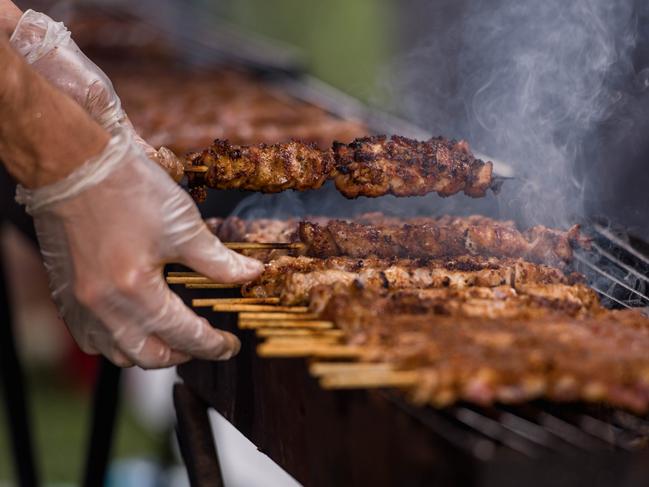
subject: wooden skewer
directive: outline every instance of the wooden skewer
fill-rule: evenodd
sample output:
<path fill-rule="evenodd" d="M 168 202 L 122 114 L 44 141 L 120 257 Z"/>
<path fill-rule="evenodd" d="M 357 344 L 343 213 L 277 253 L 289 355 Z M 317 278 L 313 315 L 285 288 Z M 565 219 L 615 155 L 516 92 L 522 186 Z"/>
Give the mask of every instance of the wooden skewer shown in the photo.
<path fill-rule="evenodd" d="M 275 304 L 279 302 L 279 298 L 242 298 L 220 298 L 194 299 L 191 304 L 195 307 L 222 306 L 221 305 L 227 306 L 248 305 L 257 305 L 262 306 Z"/>
<path fill-rule="evenodd" d="M 346 389 L 369 388 L 383 388 L 387 387 L 410 388 L 416 386 L 420 381 L 419 373 L 415 371 L 391 371 L 377 371 L 357 373 L 340 373 L 323 376 L 320 380 L 320 384 L 323 389 Z"/>
<path fill-rule="evenodd" d="M 288 328 L 258 328 L 256 331 L 256 335 L 261 338 L 274 337 L 286 337 L 309 336 L 323 336 L 340 338 L 344 336 L 344 331 L 337 329 L 325 329 L 295 328 L 290 327 Z"/>
<path fill-rule="evenodd" d="M 325 346 L 337 344 L 339 340 L 339 337 L 316 336 L 307 336 L 305 337 L 272 337 L 267 339 L 264 343 L 274 346 L 287 346 L 298 347 L 321 346 Z"/>
<path fill-rule="evenodd" d="M 184 172 L 188 172 L 205 173 L 209 170 L 209 167 L 204 165 L 192 165 L 190 166 L 185 166 Z"/>
<path fill-rule="evenodd" d="M 258 250 L 279 249 L 300 250 L 304 248 L 305 244 L 301 242 L 291 242 L 289 243 L 283 242 L 225 242 L 223 244 L 231 250 Z"/>
<path fill-rule="evenodd" d="M 271 328 L 275 329 L 280 328 L 287 329 L 285 328 L 320 330 L 333 328 L 333 323 L 328 321 L 292 321 L 288 320 L 284 321 L 276 321 L 254 320 L 239 320 L 239 327 L 242 329 L 252 329 Z"/>
<path fill-rule="evenodd" d="M 300 313 L 305 313 L 308 311 L 308 307 L 292 306 L 266 305 L 262 304 L 214 304 L 212 307 L 213 311 L 222 312 L 235 312 L 258 311 L 274 311 L 299 314 Z"/>
<path fill-rule="evenodd" d="M 189 289 L 238 289 L 242 285 L 236 284 L 229 284 L 213 283 L 195 284 L 189 283 L 184 286 Z"/>
<path fill-rule="evenodd" d="M 274 312 L 241 312 L 239 315 L 239 320 L 300 320 L 304 321 L 317 319 L 318 315 L 314 313 L 304 313 L 298 314 L 291 312 L 292 313 Z"/>
<path fill-rule="evenodd" d="M 184 276 L 175 276 L 169 275 L 166 279 L 167 283 L 172 284 L 184 284 L 187 288 L 210 289 L 232 289 L 239 288 L 241 284 L 225 283 L 216 283 L 206 277 L 198 275 Z"/>
<path fill-rule="evenodd" d="M 355 358 L 361 356 L 368 351 L 364 348 L 345 345 L 294 345 L 267 343 L 263 343 L 257 346 L 257 352 L 260 357 L 275 358 L 288 358 L 313 356 L 313 357 L 334 359 L 341 358 Z"/>
<path fill-rule="evenodd" d="M 335 374 L 350 374 L 365 373 L 369 372 L 374 373 L 381 373 L 393 370 L 393 364 L 387 363 L 349 362 L 314 362 L 309 366 L 309 370 L 312 375 L 317 377 Z"/>
<path fill-rule="evenodd" d="M 206 277 L 202 276 L 168 276 L 166 279 L 169 284 L 209 284 L 214 283 L 214 281 Z"/>
<path fill-rule="evenodd" d="M 169 277 L 206 277 L 196 272 L 188 271 L 171 271 L 167 273 L 168 278 Z"/>

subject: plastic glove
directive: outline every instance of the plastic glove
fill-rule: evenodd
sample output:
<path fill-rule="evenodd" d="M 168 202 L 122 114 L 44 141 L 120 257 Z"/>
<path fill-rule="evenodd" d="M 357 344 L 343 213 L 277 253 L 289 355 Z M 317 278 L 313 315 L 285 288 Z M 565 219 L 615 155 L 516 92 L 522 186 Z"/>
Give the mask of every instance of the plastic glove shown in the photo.
<path fill-rule="evenodd" d="M 119 129 L 126 129 L 132 132 L 134 141 L 142 147 L 149 158 L 161 165 L 175 181 L 180 181 L 184 174 L 184 163 L 171 151 L 163 146 L 160 150 L 155 150 L 138 135 L 123 109 L 119 98 L 106 74 L 83 53 L 72 39 L 70 33 L 63 23 L 54 21 L 47 15 L 27 9 L 23 14 L 10 39 L 12 46 L 41 74 L 55 86 L 79 103 L 103 127 L 112 133 Z"/>
<path fill-rule="evenodd" d="M 128 131 L 118 131 L 101 154 L 78 168 L 63 180 L 32 191 L 19 186 L 17 198 L 33 216 L 53 295 L 63 318 L 80 347 L 88 353 L 101 353 L 120 366 L 138 365 L 145 368 L 165 367 L 186 361 L 190 356 L 207 359 L 227 359 L 238 351 L 239 342 L 233 335 L 212 328 L 206 320 L 194 314 L 165 283 L 162 271 L 164 263 L 180 262 L 220 283 L 245 282 L 254 278 L 264 269 L 261 263 L 228 250 L 209 232 L 191 198 L 134 144 Z"/>

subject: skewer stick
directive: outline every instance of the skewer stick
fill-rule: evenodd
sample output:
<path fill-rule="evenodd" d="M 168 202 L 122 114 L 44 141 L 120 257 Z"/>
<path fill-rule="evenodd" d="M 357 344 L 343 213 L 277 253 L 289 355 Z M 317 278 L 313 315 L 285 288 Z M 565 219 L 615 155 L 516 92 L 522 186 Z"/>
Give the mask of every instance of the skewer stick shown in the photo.
<path fill-rule="evenodd" d="M 306 337 L 276 337 L 268 338 L 264 343 L 273 345 L 274 346 L 289 346 L 298 347 L 321 346 L 325 346 L 338 344 L 339 337 L 316 336 Z"/>
<path fill-rule="evenodd" d="M 323 389 L 336 389 L 379 388 L 391 387 L 404 388 L 410 388 L 416 386 L 420 380 L 419 373 L 415 371 L 391 371 L 377 371 L 357 373 L 339 373 L 323 376 L 320 380 L 320 384 Z"/>
<path fill-rule="evenodd" d="M 393 364 L 387 363 L 350 362 L 314 362 L 309 367 L 309 372 L 314 376 L 318 377 L 339 374 L 376 373 L 382 373 L 393 370 Z"/>
<path fill-rule="evenodd" d="M 247 298 L 217 298 L 195 299 L 191 302 L 194 307 L 224 306 L 237 305 L 258 305 L 262 306 L 267 305 L 271 305 L 279 303 L 279 298 L 253 298 L 255 297 Z"/>
<path fill-rule="evenodd" d="M 169 277 L 206 277 L 196 272 L 188 271 L 171 271 L 167 273 L 168 278 Z"/>
<path fill-rule="evenodd" d="M 305 248 L 305 244 L 301 242 L 292 242 L 288 243 L 284 242 L 264 242 L 266 243 L 258 242 L 224 242 L 223 244 L 231 250 L 258 250 L 277 249 L 300 250 Z"/>
<path fill-rule="evenodd" d="M 189 283 L 184 286 L 189 289 L 236 289 L 240 288 L 240 284 L 227 284 L 215 283 L 195 284 Z"/>
<path fill-rule="evenodd" d="M 212 305 L 213 311 L 222 312 L 235 312 L 258 311 L 267 311 L 271 312 L 274 311 L 299 314 L 300 313 L 305 313 L 308 311 L 308 307 L 302 306 L 283 306 L 277 305 L 255 304 L 224 304 L 218 303 Z M 193 300 L 197 302 L 202 300 Z"/>
<path fill-rule="evenodd" d="M 306 357 L 312 356 L 314 357 L 336 359 L 340 358 L 347 359 L 359 357 L 368 351 L 364 348 L 345 345 L 294 345 L 267 343 L 263 343 L 257 346 L 257 352 L 260 357 L 275 358 L 283 358 Z"/>
<path fill-rule="evenodd" d="M 214 281 L 206 277 L 202 276 L 168 276 L 166 279 L 169 284 L 201 284 L 214 283 Z"/>
<path fill-rule="evenodd" d="M 297 328 L 277 328 L 258 328 L 256 331 L 256 335 L 261 338 L 276 337 L 285 337 L 322 336 L 342 338 L 344 335 L 344 331 L 337 329 L 321 329 Z"/>
<path fill-rule="evenodd" d="M 292 321 L 288 320 L 284 321 L 271 321 L 271 322 L 263 320 L 239 320 L 239 327 L 242 329 L 281 328 L 321 330 L 332 329 L 334 325 L 332 322 L 326 321 Z"/>
<path fill-rule="evenodd" d="M 185 166 L 184 171 L 187 172 L 202 173 L 206 173 L 209 169 L 209 167 L 204 165 L 192 165 L 190 166 Z"/>
<path fill-rule="evenodd" d="M 317 319 L 319 316 L 314 313 L 304 313 L 298 314 L 294 313 L 272 312 L 241 312 L 239 316 L 239 320 L 296 320 L 304 321 Z"/>

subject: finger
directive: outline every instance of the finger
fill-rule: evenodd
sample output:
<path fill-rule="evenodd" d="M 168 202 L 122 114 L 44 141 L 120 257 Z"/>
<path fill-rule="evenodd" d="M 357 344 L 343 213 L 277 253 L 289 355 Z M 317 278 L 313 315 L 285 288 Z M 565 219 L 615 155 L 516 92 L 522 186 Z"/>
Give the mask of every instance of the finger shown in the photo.
<path fill-rule="evenodd" d="M 224 283 L 234 283 L 245 282 L 255 279 L 263 270 L 263 264 L 259 261 L 242 255 L 228 249 L 206 228 L 195 237 L 180 247 L 180 261 L 187 266 L 217 282 Z"/>
<path fill-rule="evenodd" d="M 147 329 L 154 330 L 154 333 L 173 349 L 195 357 L 210 360 L 227 360 L 238 352 L 240 348 L 239 340 L 232 334 L 212 327 L 209 322 L 186 307 L 180 298 L 164 284 L 164 305 L 159 308 L 159 312 L 144 325 Z"/>
<path fill-rule="evenodd" d="M 96 353 L 100 353 L 116 366 L 124 368 L 133 366 L 134 362 L 118 349 L 113 342 L 108 333 L 102 330 L 96 329 L 92 332 L 89 332 L 86 336 L 85 347 L 81 348 L 87 353 L 86 348 L 96 350 Z"/>
<path fill-rule="evenodd" d="M 134 337 L 134 333 L 128 333 L 117 337 L 115 341 L 115 346 L 116 352 L 125 356 L 133 364 L 145 369 L 165 368 L 177 365 L 186 362 L 192 358 L 189 355 L 172 349 L 161 339 L 153 335 L 138 338 Z"/>

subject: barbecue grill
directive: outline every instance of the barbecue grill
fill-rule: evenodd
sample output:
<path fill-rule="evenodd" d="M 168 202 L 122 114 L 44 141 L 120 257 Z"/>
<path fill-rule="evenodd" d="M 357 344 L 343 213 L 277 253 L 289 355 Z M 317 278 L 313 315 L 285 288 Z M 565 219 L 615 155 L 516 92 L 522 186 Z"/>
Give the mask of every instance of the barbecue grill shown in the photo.
<path fill-rule="evenodd" d="M 179 367 L 179 373 L 187 387 L 207 405 L 219 411 L 264 452 L 305 485 L 612 485 L 644 485 L 649 474 L 649 419 L 626 411 L 601 405 L 565 404 L 537 401 L 519 406 L 497 406 L 486 408 L 463 403 L 439 410 L 411 405 L 393 390 L 328 391 L 319 387 L 317 380 L 309 376 L 307 362 L 301 359 L 263 359 L 256 354 L 257 339 L 253 331 L 237 329 L 237 314 L 206 311 L 203 316 L 238 335 L 242 338 L 242 352 L 227 364 L 195 361 Z M 649 300 L 645 294 L 647 257 L 644 243 L 599 223 L 591 223 L 584 229 L 593 239 L 592 252 L 578 254 L 575 264 L 609 307 L 645 307 Z M 210 292 L 211 297 L 233 297 L 239 295 L 235 289 Z M 186 299 L 207 296 L 204 290 L 182 290 Z"/>
<path fill-rule="evenodd" d="M 324 390 L 310 374 L 306 359 L 260 358 L 255 351 L 259 342 L 253 330 L 238 330 L 236 313 L 220 313 L 202 307 L 195 310 L 219 327 L 237 333 L 243 343 L 240 355 L 224 364 L 195 360 L 177 368 L 184 383 L 176 392 L 179 440 L 193 485 L 206 485 L 215 479 L 200 476 L 220 474 L 213 442 L 197 426 L 206 427 L 205 408 L 214 408 L 274 461 L 305 485 L 500 485 L 645 485 L 649 476 L 649 419 L 608 406 L 537 401 L 518 406 L 499 405 L 486 408 L 465 403 L 442 409 L 413 406 L 394 390 Z M 583 222 L 583 232 L 593 238 L 592 250 L 577 252 L 573 266 L 601 296 L 604 305 L 613 308 L 635 308 L 648 306 L 649 245 L 606 221 Z M 428 137 L 426 131 L 400 118 L 375 110 L 309 76 L 285 76 L 286 71 L 264 78 L 264 82 L 292 96 L 325 109 L 339 118 L 363 120 L 374 133 L 397 133 L 420 139 Z M 239 298 L 239 290 L 176 289 L 189 305 L 194 298 Z M 495 163 L 495 173 L 511 177 L 511 169 L 505 164 Z"/>
<path fill-rule="evenodd" d="M 610 407 L 580 404 L 560 404 L 538 401 L 520 406 L 497 406 L 486 408 L 463 404 L 440 410 L 413 406 L 392 390 L 325 391 L 319 387 L 316 379 L 310 377 L 305 359 L 261 359 L 256 352 L 258 341 L 253 331 L 239 330 L 235 313 L 217 313 L 198 308 L 210 321 L 238 334 L 242 340 L 242 353 L 229 363 L 194 361 L 178 368 L 185 385 L 207 406 L 215 408 L 270 457 L 305 485 L 602 485 L 644 485 L 649 474 L 648 460 L 649 419 Z M 647 290 L 649 263 L 648 244 L 603 221 L 585 222 L 583 231 L 593 239 L 592 250 L 575 253 L 574 269 L 586 275 L 589 284 L 600 294 L 605 305 L 612 308 L 647 307 Z M 399 132 L 421 137 L 424 131 L 407 122 L 371 110 L 317 81 L 274 78 L 273 84 L 302 99 L 320 105 L 340 117 L 350 116 L 365 120 L 374 132 Z M 186 301 L 203 297 L 224 298 L 241 296 L 236 290 L 201 291 L 181 290 Z M 511 170 L 502 164 L 497 170 L 502 174 Z"/>

